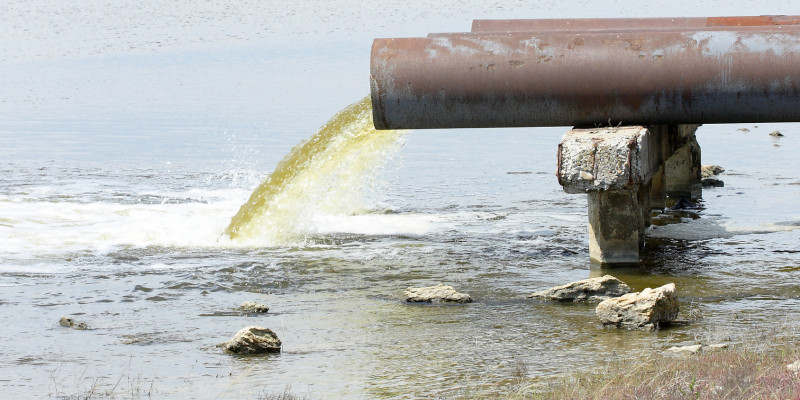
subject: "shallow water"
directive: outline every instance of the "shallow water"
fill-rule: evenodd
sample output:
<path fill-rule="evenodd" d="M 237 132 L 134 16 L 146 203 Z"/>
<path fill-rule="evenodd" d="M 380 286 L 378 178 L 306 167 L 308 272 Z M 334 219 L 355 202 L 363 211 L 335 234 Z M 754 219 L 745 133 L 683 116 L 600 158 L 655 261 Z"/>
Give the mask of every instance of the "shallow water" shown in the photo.
<path fill-rule="evenodd" d="M 800 219 L 799 124 L 708 125 L 697 131 L 705 163 L 723 165 L 725 187 L 705 190 L 701 211 L 658 216 L 640 266 L 608 271 L 589 264 L 585 196 L 564 194 L 555 179 L 555 148 L 566 128 L 421 131 L 408 133 L 404 148 L 388 161 L 376 190 L 365 197 L 369 212 L 317 216 L 304 239 L 271 246 L 240 245 L 220 238 L 233 215 L 289 149 L 310 136 L 336 112 L 367 94 L 367 57 L 372 36 L 423 36 L 426 32 L 469 29 L 470 18 L 522 16 L 526 4 L 471 2 L 451 6 L 412 2 L 397 12 L 393 6 L 305 3 L 275 11 L 258 1 L 176 8 L 156 3 L 93 5 L 83 12 L 36 2 L 9 2 L 0 25 L 5 73 L 0 75 L 0 268 L 0 311 L 6 326 L 0 334 L 0 386 L 5 396 L 16 398 L 62 397 L 93 392 L 121 397 L 254 398 L 261 392 L 290 390 L 316 398 L 450 398 L 474 390 L 505 390 L 523 363 L 530 378 L 590 369 L 600 361 L 657 350 L 706 336 L 734 336 L 751 328 L 783 324 L 796 326 L 800 311 Z M 675 281 L 685 312 L 705 317 L 689 325 L 653 333 L 606 330 L 598 324 L 591 306 L 548 304 L 523 299 L 534 290 L 611 272 L 637 290 Z M 280 355 L 232 358 L 215 348 L 244 326 L 257 324 L 274 329 L 285 344 Z M 455 306 L 410 306 L 398 300 L 403 288 L 448 283 L 477 299 L 474 304 Z M 695 15 L 742 14 L 798 13 L 782 3 L 702 4 L 682 7 Z M 607 2 L 544 2 L 533 17 L 610 16 Z M 662 6 L 624 6 L 620 15 L 674 15 Z M 243 315 L 234 309 L 247 299 L 268 304 L 270 313 Z M 65 314 L 93 328 L 81 332 L 60 327 L 57 320 Z M 767 135 L 778 128 L 785 137 Z"/>

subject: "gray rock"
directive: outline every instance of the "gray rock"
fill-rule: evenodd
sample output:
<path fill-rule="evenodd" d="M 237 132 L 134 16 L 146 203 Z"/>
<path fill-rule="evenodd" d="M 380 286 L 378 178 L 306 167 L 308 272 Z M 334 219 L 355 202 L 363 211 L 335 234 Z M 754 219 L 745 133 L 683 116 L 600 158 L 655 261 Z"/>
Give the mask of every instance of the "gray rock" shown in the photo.
<path fill-rule="evenodd" d="M 666 350 L 668 351 L 680 354 L 695 354 L 700 352 L 703 350 L 703 346 L 698 344 L 699 345 L 693 345 L 676 347 L 672 347 Z"/>
<path fill-rule="evenodd" d="M 281 350 L 282 343 L 274 332 L 266 328 L 255 326 L 251 326 L 242 329 L 236 333 L 232 339 L 220 345 L 227 352 L 237 354 L 251 354 L 274 353 L 279 353 Z"/>
<path fill-rule="evenodd" d="M 679 310 L 679 302 L 675 294 L 676 289 L 674 283 L 670 283 L 655 289 L 647 288 L 641 292 L 628 294 L 601 302 L 596 308 L 596 313 L 604 325 L 612 325 L 622 328 L 641 330 L 653 330 L 663 324 L 668 324 L 677 318 Z"/>
<path fill-rule="evenodd" d="M 82 322 L 77 322 L 72 319 L 65 316 L 62 316 L 59 321 L 59 324 L 64 327 L 72 328 L 78 330 L 85 330 L 89 329 L 88 325 L 86 323 Z"/>
<path fill-rule="evenodd" d="M 727 343 L 717 343 L 719 344 L 714 344 L 703 346 L 703 351 L 716 351 L 727 350 L 729 346 Z"/>
<path fill-rule="evenodd" d="M 792 372 L 800 372 L 800 360 L 798 360 L 786 366 L 787 371 L 788 370 Z"/>
<path fill-rule="evenodd" d="M 582 280 L 536 292 L 526 297 L 531 298 L 555 301 L 572 302 L 600 302 L 615 297 L 630 293 L 631 289 L 628 285 L 616 278 L 610 275 L 606 275 L 601 277 Z"/>
<path fill-rule="evenodd" d="M 784 136 L 780 131 L 776 130 L 772 132 L 768 135 L 775 137 L 782 137 Z"/>
<path fill-rule="evenodd" d="M 265 305 L 258 303 L 250 301 L 244 301 L 238 309 L 245 312 L 258 313 L 266 313 L 269 311 L 269 307 Z"/>
<path fill-rule="evenodd" d="M 703 165 L 701 168 L 701 174 L 702 178 L 709 178 L 720 174 L 721 173 L 725 172 L 725 169 L 720 166 L 716 165 Z"/>
<path fill-rule="evenodd" d="M 714 178 L 703 178 L 701 182 L 703 188 L 704 187 L 724 187 L 724 183 L 722 180 Z"/>
<path fill-rule="evenodd" d="M 469 303 L 473 301 L 469 295 L 467 294 L 456 292 L 452 286 L 440 284 L 434 286 L 418 288 L 408 288 L 402 293 L 406 302 L 444 302 Z"/>

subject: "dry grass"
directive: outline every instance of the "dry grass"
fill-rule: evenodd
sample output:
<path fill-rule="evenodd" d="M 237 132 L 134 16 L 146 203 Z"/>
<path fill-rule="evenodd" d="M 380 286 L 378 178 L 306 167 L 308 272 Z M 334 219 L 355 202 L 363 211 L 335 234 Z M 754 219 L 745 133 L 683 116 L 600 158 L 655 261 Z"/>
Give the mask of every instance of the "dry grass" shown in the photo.
<path fill-rule="evenodd" d="M 578 373 L 521 386 L 516 392 L 502 396 L 508 399 L 602 399 L 606 400 L 627 399 L 800 399 L 800 373 L 789 371 L 786 366 L 800 359 L 800 345 L 794 335 L 777 335 L 765 332 L 726 350 L 707 351 L 687 356 L 678 356 L 656 353 L 635 360 L 619 361 L 600 366 L 596 371 L 588 373 Z"/>
<path fill-rule="evenodd" d="M 264 390 L 258 395 L 257 400 L 306 400 L 310 397 L 297 395 L 291 392 L 291 385 L 287 385 L 283 392 L 271 392 Z"/>
<path fill-rule="evenodd" d="M 50 382 L 48 383 L 49 397 L 61 400 L 87 400 L 99 398 L 116 399 L 138 399 L 151 398 L 154 392 L 155 377 L 149 379 L 131 373 L 130 358 L 128 364 L 118 377 L 114 378 L 99 376 L 87 376 L 88 368 L 87 366 L 79 376 L 73 378 L 60 376 L 62 372 L 63 362 L 50 372 Z"/>

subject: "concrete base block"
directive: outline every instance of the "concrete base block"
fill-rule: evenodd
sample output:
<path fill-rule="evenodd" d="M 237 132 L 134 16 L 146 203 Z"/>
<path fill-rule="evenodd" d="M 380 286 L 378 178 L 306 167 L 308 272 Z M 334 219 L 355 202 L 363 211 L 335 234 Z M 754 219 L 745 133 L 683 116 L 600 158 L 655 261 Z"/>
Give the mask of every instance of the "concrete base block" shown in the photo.
<path fill-rule="evenodd" d="M 589 239 L 590 244 L 589 248 L 591 261 L 603 264 L 638 263 L 640 251 L 645 242 L 645 230 L 649 223 L 650 210 L 649 199 L 649 186 L 645 186 L 636 191 L 597 191 L 588 193 Z"/>

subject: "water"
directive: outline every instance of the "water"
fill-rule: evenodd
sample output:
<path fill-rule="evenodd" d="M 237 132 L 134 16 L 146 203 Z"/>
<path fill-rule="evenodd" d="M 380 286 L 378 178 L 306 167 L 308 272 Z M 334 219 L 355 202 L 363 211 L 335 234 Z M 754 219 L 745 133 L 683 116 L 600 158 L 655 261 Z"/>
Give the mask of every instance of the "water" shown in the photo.
<path fill-rule="evenodd" d="M 6 2 L 0 15 L 0 239 L 0 312 L 5 326 L 0 336 L 0 391 L 8 398 L 60 397 L 90 393 L 112 397 L 255 398 L 261 392 L 290 390 L 316 398 L 451 398 L 467 391 L 503 391 L 511 386 L 519 362 L 533 378 L 592 368 L 598 362 L 689 343 L 708 332 L 729 335 L 778 324 L 797 325 L 799 304 L 800 175 L 796 158 L 800 145 L 799 124 L 709 125 L 698 131 L 704 162 L 725 166 L 725 187 L 705 190 L 702 212 L 660 216 L 640 266 L 610 271 L 589 265 L 585 197 L 564 194 L 555 179 L 555 148 L 566 128 L 416 131 L 389 142 L 382 170 L 354 197 L 335 195 L 341 206 L 304 215 L 301 231 L 257 243 L 227 240 L 224 233 L 232 218 L 282 159 L 344 107 L 368 92 L 368 52 L 372 36 L 421 36 L 429 32 L 467 30 L 471 18 L 672 15 L 682 9 L 687 15 L 800 14 L 799 7 L 776 2 L 688 2 L 665 5 L 621 5 L 600 1 L 542 2 L 532 14 L 529 2 L 493 2 L 373 4 L 300 2 L 291 6 L 242 1 L 225 3 L 87 2 L 78 7 L 41 1 Z M 548 304 L 523 300 L 533 290 L 611 272 L 637 290 L 675 281 L 685 310 L 705 316 L 691 325 L 654 333 L 618 331 L 600 328 L 591 306 Z M 246 325 L 269 326 L 284 342 L 282 354 L 261 357 L 231 357 L 215 347 Z M 474 304 L 448 307 L 410 306 L 398 300 L 403 288 L 447 282 L 476 299 Z M 234 309 L 248 299 L 271 306 L 267 315 L 243 315 Z M 57 320 L 66 314 L 93 327 L 81 332 L 60 327 Z M 767 134 L 777 128 L 786 135 L 776 139 Z"/>
<path fill-rule="evenodd" d="M 295 147 L 276 167 L 269 177 L 256 188 L 251 196 L 232 219 L 225 232 L 229 239 L 247 242 L 251 245 L 273 246 L 277 244 L 301 240 L 320 232 L 336 231 L 336 226 L 325 230 L 325 225 L 342 223 L 342 216 L 347 217 L 358 214 L 370 214 L 366 203 L 369 194 L 375 192 L 379 184 L 375 179 L 381 175 L 381 167 L 393 157 L 402 146 L 404 131 L 377 131 L 373 124 L 371 102 L 369 96 L 339 112 L 313 136 Z M 384 222 L 368 216 L 368 223 L 374 224 Z M 373 228 L 370 233 L 380 232 L 380 228 Z"/>

